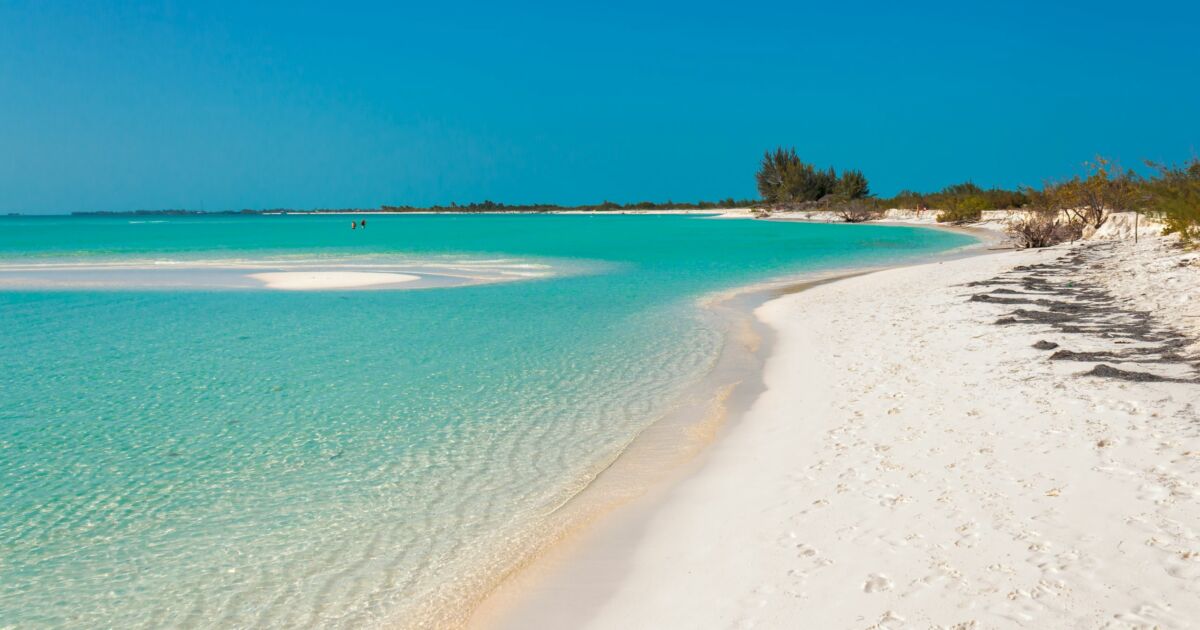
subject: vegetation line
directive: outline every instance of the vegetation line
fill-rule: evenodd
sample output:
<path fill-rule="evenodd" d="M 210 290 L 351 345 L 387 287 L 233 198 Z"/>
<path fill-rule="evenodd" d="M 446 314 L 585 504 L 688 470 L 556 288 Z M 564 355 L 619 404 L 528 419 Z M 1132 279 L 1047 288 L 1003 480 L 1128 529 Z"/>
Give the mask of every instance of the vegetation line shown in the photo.
<path fill-rule="evenodd" d="M 934 210 L 938 222 L 963 223 L 979 221 L 986 210 L 1018 210 L 1008 228 L 1019 247 L 1043 247 L 1078 238 L 1088 231 L 1099 229 L 1113 212 L 1133 212 L 1155 216 L 1166 225 L 1165 233 L 1179 233 L 1185 243 L 1195 245 L 1200 239 L 1200 158 L 1178 167 L 1147 162 L 1155 174 L 1146 177 L 1102 157 L 1086 165 L 1087 173 L 1064 181 L 1048 181 L 1040 188 L 1025 186 L 1012 190 L 994 188 L 985 190 L 971 182 L 950 185 L 935 193 L 921 193 L 905 190 L 890 198 L 877 198 L 870 194 L 868 181 L 861 171 L 847 170 L 838 175 L 834 168 L 820 169 L 801 160 L 794 149 L 779 148 L 765 153 L 755 180 L 765 208 L 777 212 L 826 211 L 852 223 L 880 218 L 887 209 Z"/>
<path fill-rule="evenodd" d="M 477 203 L 425 206 L 383 205 L 377 209 L 354 208 L 310 210 L 275 209 L 210 212 L 191 210 L 142 210 L 130 212 L 79 212 L 75 215 L 162 215 L 385 212 L 392 213 L 441 212 L 469 213 L 590 211 L 605 212 L 673 210 L 715 210 L 731 208 L 754 208 L 759 215 L 771 212 L 824 211 L 850 223 L 880 218 L 888 208 L 936 212 L 938 222 L 965 223 L 981 220 L 984 210 L 1019 210 L 1009 227 L 1019 247 L 1042 247 L 1077 238 L 1102 226 L 1113 212 L 1132 211 L 1153 216 L 1165 224 L 1167 233 L 1179 233 L 1186 245 L 1200 244 L 1200 157 L 1181 165 L 1147 164 L 1154 173 L 1146 177 L 1101 157 L 1086 165 L 1086 173 L 1064 181 L 1048 181 L 1040 188 L 1025 186 L 1012 190 L 998 188 L 984 189 L 970 181 L 947 186 L 937 192 L 921 193 L 905 189 L 890 198 L 872 195 L 868 180 L 861 170 L 820 168 L 801 159 L 794 148 L 779 147 L 764 154 L 755 178 L 761 199 L 724 199 L 715 201 L 618 203 L 607 201 L 594 205 L 524 204 L 510 205 L 487 200 Z"/>

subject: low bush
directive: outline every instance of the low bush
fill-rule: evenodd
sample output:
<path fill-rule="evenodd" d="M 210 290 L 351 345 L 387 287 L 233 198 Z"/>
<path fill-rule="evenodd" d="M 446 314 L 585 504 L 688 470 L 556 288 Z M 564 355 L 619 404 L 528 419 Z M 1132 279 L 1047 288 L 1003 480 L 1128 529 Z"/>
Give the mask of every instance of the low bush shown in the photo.
<path fill-rule="evenodd" d="M 850 199 L 835 202 L 832 207 L 833 211 L 837 213 L 843 220 L 849 223 L 857 223 L 880 218 L 884 213 L 873 204 L 863 199 Z"/>
<path fill-rule="evenodd" d="M 1138 209 L 1144 195 L 1141 190 L 1144 183 L 1140 177 L 1131 170 L 1122 170 L 1115 162 L 1099 156 L 1096 161 L 1087 165 L 1089 171 L 1086 177 L 1076 177 L 1060 183 L 1046 185 L 1045 190 L 1056 195 L 1060 208 L 1071 215 L 1074 221 L 1096 228 L 1102 226 L 1110 213 Z"/>
<path fill-rule="evenodd" d="M 973 222 L 981 220 L 983 210 L 992 209 L 985 196 L 973 194 L 969 194 L 958 197 L 950 197 L 946 199 L 944 208 L 939 213 L 936 218 L 937 222 L 945 222 L 958 223 Z"/>
<path fill-rule="evenodd" d="M 1190 164 L 1182 167 L 1171 167 L 1160 165 L 1153 165 L 1159 170 L 1159 177 L 1147 183 L 1151 209 L 1163 219 L 1166 225 L 1165 233 L 1178 233 L 1184 241 L 1190 244 L 1200 243 L 1200 159 L 1193 159 Z"/>
<path fill-rule="evenodd" d="M 1008 233 L 1013 237 L 1015 244 L 1018 248 L 1042 248 L 1077 239 L 1081 236 L 1083 227 L 1081 222 L 1062 218 L 1057 210 L 1050 211 L 1033 211 L 1023 218 L 1012 223 L 1008 228 Z"/>

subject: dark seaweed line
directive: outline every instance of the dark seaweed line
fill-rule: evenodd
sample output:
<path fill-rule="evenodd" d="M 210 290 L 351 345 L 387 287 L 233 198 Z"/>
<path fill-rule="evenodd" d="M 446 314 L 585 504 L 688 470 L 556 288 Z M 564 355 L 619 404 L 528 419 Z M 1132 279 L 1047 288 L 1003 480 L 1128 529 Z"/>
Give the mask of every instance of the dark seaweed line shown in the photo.
<path fill-rule="evenodd" d="M 1063 334 L 1090 336 L 1117 346 L 1126 346 L 1133 343 L 1146 344 L 1139 347 L 1115 347 L 1110 350 L 1083 352 L 1059 348 L 1059 344 L 1043 341 L 1034 344 L 1035 348 L 1054 352 L 1048 359 L 1098 363 L 1086 375 L 1130 381 L 1200 383 L 1200 359 L 1182 353 L 1190 341 L 1186 336 L 1156 320 L 1151 313 L 1131 308 L 1091 280 L 1082 279 L 1074 272 L 1086 266 L 1095 266 L 1112 244 L 1095 244 L 1079 247 L 1047 263 L 1019 266 L 992 279 L 967 283 L 967 287 L 981 287 L 988 290 L 970 295 L 969 301 L 1011 306 L 1027 306 L 1035 308 L 1016 308 L 995 321 L 996 325 L 1030 324 L 1047 326 Z M 1191 378 L 1178 378 L 1146 371 L 1129 371 L 1107 365 L 1105 362 L 1186 366 Z"/>

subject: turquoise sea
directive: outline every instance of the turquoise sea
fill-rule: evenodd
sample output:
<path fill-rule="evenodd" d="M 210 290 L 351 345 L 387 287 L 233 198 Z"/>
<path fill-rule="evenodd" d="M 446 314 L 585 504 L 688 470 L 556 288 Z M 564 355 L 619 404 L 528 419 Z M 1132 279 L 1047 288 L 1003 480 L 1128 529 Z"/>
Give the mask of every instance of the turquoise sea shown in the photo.
<path fill-rule="evenodd" d="M 0 628 L 357 627 L 398 624 L 462 607 L 461 598 L 511 566 L 535 523 L 572 496 L 712 367 L 724 340 L 722 324 L 699 305 L 713 292 L 793 275 L 913 259 L 973 243 L 970 237 L 929 229 L 726 220 L 696 216 L 418 215 L 368 217 L 368 227 L 351 231 L 344 216 L 80 217 L 0 217 Z M 465 273 L 500 282 L 403 290 L 275 291 L 205 282 L 164 288 L 145 281 L 166 269 L 240 277 L 243 269 L 283 265 Z M 103 284 L 40 284 L 43 273 L 107 278 Z"/>

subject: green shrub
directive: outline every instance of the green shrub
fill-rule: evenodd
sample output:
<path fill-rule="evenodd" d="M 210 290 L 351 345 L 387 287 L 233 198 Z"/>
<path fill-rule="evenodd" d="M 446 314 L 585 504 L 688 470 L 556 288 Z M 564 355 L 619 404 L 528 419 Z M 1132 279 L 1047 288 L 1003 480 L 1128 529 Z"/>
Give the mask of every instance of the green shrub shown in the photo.
<path fill-rule="evenodd" d="M 1110 213 L 1139 209 L 1142 196 L 1141 189 L 1145 182 L 1131 170 L 1123 170 L 1112 161 L 1099 156 L 1096 161 L 1087 165 L 1089 171 L 1086 177 L 1077 176 L 1067 181 L 1052 185 L 1060 201 L 1060 207 L 1071 216 L 1073 220 L 1098 229 L 1107 219 Z"/>
<path fill-rule="evenodd" d="M 932 193 L 920 193 L 904 189 L 893 198 L 882 200 L 886 207 L 921 210 L 929 208 L 940 210 L 937 221 L 944 222 L 962 222 L 979 221 L 982 211 L 1023 207 L 1029 201 L 1024 190 L 984 189 L 969 181 L 947 186 L 940 191 Z"/>
<path fill-rule="evenodd" d="M 1183 167 L 1155 165 L 1159 172 L 1159 177 L 1148 182 L 1146 186 L 1151 197 L 1151 209 L 1162 217 L 1166 225 L 1165 233 L 1178 233 L 1185 242 L 1194 244 L 1200 241 L 1200 159 L 1193 159 L 1191 163 Z"/>
<path fill-rule="evenodd" d="M 958 223 L 979 221 L 982 217 L 982 211 L 992 209 L 986 197 L 981 194 L 970 194 L 963 196 L 947 197 L 944 202 L 944 208 L 936 217 L 937 222 L 949 222 Z"/>

